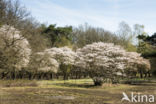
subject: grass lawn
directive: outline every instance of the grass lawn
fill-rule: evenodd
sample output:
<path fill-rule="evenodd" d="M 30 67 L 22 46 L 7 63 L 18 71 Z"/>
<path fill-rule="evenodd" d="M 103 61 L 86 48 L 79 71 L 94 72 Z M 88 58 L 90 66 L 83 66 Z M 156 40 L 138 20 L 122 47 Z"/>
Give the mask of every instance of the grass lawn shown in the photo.
<path fill-rule="evenodd" d="M 65 81 L 60 80 L 46 81 L 48 80 L 40 81 L 36 81 L 18 80 L 12 81 L 0 80 L 0 104 L 134 104 L 134 103 L 122 102 L 121 101 L 122 96 L 122 92 L 126 92 L 128 94 L 132 93 L 130 92 L 139 93 L 137 92 L 144 94 L 152 94 L 156 95 L 156 83 L 154 82 L 147 83 L 143 83 L 139 85 L 135 85 L 117 84 L 118 85 L 105 84 L 101 87 L 97 87 L 93 86 L 93 83 L 91 79 L 83 79 L 79 80 L 70 80 L 63 82 Z M 136 104 L 149 104 L 147 103 L 135 103 Z M 150 103 L 152 104 L 156 104 L 156 102 L 154 103 Z"/>

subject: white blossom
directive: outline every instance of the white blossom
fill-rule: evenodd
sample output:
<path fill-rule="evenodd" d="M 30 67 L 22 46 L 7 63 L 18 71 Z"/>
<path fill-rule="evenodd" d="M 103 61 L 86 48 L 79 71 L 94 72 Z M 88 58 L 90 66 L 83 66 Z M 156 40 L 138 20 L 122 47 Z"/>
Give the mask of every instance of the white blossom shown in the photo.
<path fill-rule="evenodd" d="M 128 71 L 133 71 L 137 72 L 139 70 L 144 69 L 150 69 L 150 66 L 149 61 L 141 57 L 139 53 L 133 52 L 127 52 L 121 47 L 117 45 L 115 45 L 111 43 L 107 43 L 97 42 L 99 43 L 95 43 L 87 45 L 82 48 L 77 50 L 77 54 L 78 56 L 76 60 L 77 60 L 75 64 L 75 65 L 84 69 L 93 75 L 95 74 L 96 76 L 100 75 L 105 77 L 112 76 L 117 74 L 118 75 L 117 73 L 125 73 Z M 99 74 L 96 74 L 97 73 Z"/>
<path fill-rule="evenodd" d="M 126 54 L 127 60 L 128 58 L 127 63 L 127 68 L 130 70 L 134 71 L 138 72 L 136 71 L 142 70 L 146 71 L 150 70 L 150 64 L 149 60 L 145 59 L 142 57 L 141 58 L 141 54 L 134 52 L 127 52 Z"/>
<path fill-rule="evenodd" d="M 11 26 L 5 25 L 0 28 L 0 49 L 2 57 L 7 58 L 8 61 L 6 62 L 10 68 L 16 67 L 14 68 L 19 69 L 23 68 L 21 67 L 26 67 L 28 65 L 31 53 L 31 50 L 28 40 L 21 35 L 20 31 L 19 31 L 13 27 Z"/>
<path fill-rule="evenodd" d="M 57 72 L 59 67 L 59 63 L 53 58 L 53 55 L 45 52 L 37 52 L 34 56 L 33 54 L 32 60 L 30 64 L 31 64 L 32 68 L 34 68 L 40 71 L 46 72 L 51 71 L 55 73 Z"/>
<path fill-rule="evenodd" d="M 86 70 L 90 72 L 90 73 L 94 72 L 99 73 L 104 75 L 109 76 L 109 74 L 114 74 L 121 71 L 125 68 L 125 64 L 123 62 L 125 61 L 126 57 L 124 55 L 126 51 L 121 47 L 113 44 L 111 43 L 107 43 L 97 42 L 99 43 L 95 43 L 88 45 L 87 45 L 81 49 L 79 49 L 78 48 L 77 53 L 79 57 L 77 58 L 76 65 L 84 68 L 89 70 Z M 84 64 L 79 64 L 82 63 Z"/>
<path fill-rule="evenodd" d="M 66 47 L 58 48 L 54 47 L 54 48 L 47 49 L 42 52 L 39 52 L 34 55 L 34 62 L 33 60 L 34 65 L 33 66 L 39 70 L 44 71 L 50 71 L 57 72 L 60 66 L 60 65 L 64 64 L 62 65 L 73 65 L 75 61 L 76 53 L 71 50 L 70 48 Z"/>
<path fill-rule="evenodd" d="M 59 48 L 53 47 L 55 48 L 46 49 L 45 52 L 52 55 L 54 59 L 56 59 L 57 60 L 59 64 L 72 65 L 74 64 L 76 56 L 76 53 L 71 50 L 71 49 L 67 47 L 63 47 Z"/>

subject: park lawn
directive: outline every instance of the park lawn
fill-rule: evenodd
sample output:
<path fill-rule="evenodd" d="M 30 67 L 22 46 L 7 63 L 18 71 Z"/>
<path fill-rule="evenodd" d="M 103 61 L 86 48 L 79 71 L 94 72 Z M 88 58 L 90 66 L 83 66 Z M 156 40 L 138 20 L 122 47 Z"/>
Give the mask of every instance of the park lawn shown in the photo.
<path fill-rule="evenodd" d="M 1 80 L 0 83 L 0 104 L 132 104 L 134 103 L 122 102 L 121 103 L 122 93 L 123 92 L 127 92 L 125 93 L 130 94 L 131 92 L 138 93 L 138 92 L 144 94 L 152 94 L 156 95 L 156 83 L 154 82 L 147 83 L 143 83 L 139 85 L 115 84 L 117 85 L 107 84 L 105 84 L 101 87 L 97 87 L 93 86 L 93 83 L 91 79 L 82 79 L 80 80 L 67 80 L 69 81 L 55 80 L 51 81 L 49 80 L 38 81 L 18 80 L 11 81 Z M 147 103 L 137 103 L 140 104 L 149 104 Z M 20 83 L 24 83 L 25 84 L 20 84 Z"/>

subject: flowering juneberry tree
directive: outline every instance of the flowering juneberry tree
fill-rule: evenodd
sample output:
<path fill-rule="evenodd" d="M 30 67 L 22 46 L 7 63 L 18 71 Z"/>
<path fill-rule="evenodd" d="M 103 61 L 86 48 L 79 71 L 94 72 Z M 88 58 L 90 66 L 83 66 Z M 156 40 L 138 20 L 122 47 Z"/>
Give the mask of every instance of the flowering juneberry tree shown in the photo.
<path fill-rule="evenodd" d="M 97 85 L 101 85 L 104 80 L 109 79 L 113 80 L 115 76 L 116 76 L 122 72 L 123 72 L 125 64 L 124 61 L 128 58 L 124 57 L 124 55 L 126 52 L 122 47 L 115 45 L 111 43 L 107 43 L 97 42 L 99 43 L 95 43 L 88 45 L 87 45 L 81 49 L 78 49 L 77 52 L 78 56 L 79 56 L 76 62 L 76 65 L 80 67 L 83 67 L 89 74 L 89 75 L 93 80 L 96 86 Z"/>
<path fill-rule="evenodd" d="M 28 65 L 31 53 L 31 49 L 28 41 L 26 38 L 24 38 L 20 32 L 21 31 L 19 31 L 13 27 L 11 26 L 5 25 L 1 27 L 0 28 L 0 69 L 11 70 L 19 70 L 23 68 L 23 67 L 27 67 L 27 65 Z"/>
<path fill-rule="evenodd" d="M 130 69 L 132 73 L 133 72 L 136 71 L 141 70 L 140 68 L 144 66 L 145 70 L 148 66 L 149 69 L 149 65 L 146 59 L 146 65 L 144 59 L 138 54 L 135 52 L 127 52 L 121 47 L 117 45 L 115 45 L 111 43 L 107 43 L 97 42 L 99 43 L 95 43 L 87 45 L 82 48 L 77 50 L 77 53 L 78 57 L 77 57 L 75 65 L 81 68 L 82 68 L 88 72 L 90 77 L 93 79 L 95 85 L 100 85 L 104 82 L 109 79 L 110 80 L 113 82 L 116 77 L 120 75 L 129 75 Z M 137 61 L 142 60 L 139 62 Z"/>
<path fill-rule="evenodd" d="M 55 60 L 52 54 L 48 53 L 47 54 L 44 50 L 44 52 L 38 52 L 33 55 L 32 56 L 30 63 L 30 68 L 34 70 L 35 72 L 35 70 L 45 72 L 50 72 L 57 73 L 59 67 L 59 63 Z"/>
<path fill-rule="evenodd" d="M 151 66 L 149 60 L 142 57 L 140 56 L 142 55 L 136 52 L 127 52 L 125 55 L 126 58 L 127 56 L 127 60 L 126 63 L 127 61 L 126 67 L 124 71 L 127 76 L 133 76 L 138 73 L 140 73 L 140 76 L 142 79 L 143 75 L 143 74 L 147 74 L 148 71 L 149 73 Z"/>
<path fill-rule="evenodd" d="M 33 67 L 30 69 L 37 69 L 41 71 L 48 72 L 46 71 L 58 72 L 62 73 L 64 75 L 64 79 L 66 78 L 68 73 L 70 70 L 72 65 L 74 65 L 76 56 L 76 53 L 71 50 L 71 49 L 67 47 L 63 47 L 59 48 L 54 47 L 54 48 L 47 49 L 42 52 L 39 52 L 33 55 L 32 60 L 30 64 Z"/>
<path fill-rule="evenodd" d="M 75 52 L 73 52 L 70 48 L 66 47 L 56 48 L 55 46 L 54 48 L 48 49 L 45 50 L 46 53 L 53 55 L 53 57 L 59 64 L 59 70 L 60 68 L 59 72 L 63 74 L 64 78 L 64 80 L 68 78 L 67 77 L 70 71 L 72 66 L 75 64 L 75 60 L 76 56 L 77 56 Z"/>

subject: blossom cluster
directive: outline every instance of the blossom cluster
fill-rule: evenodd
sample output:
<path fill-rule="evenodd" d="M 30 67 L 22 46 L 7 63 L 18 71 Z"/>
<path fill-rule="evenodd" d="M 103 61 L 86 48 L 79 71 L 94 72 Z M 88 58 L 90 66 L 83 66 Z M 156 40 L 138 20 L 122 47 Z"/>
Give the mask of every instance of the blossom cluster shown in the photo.
<path fill-rule="evenodd" d="M 127 52 L 121 47 L 112 43 L 108 43 L 98 42 L 99 43 L 95 43 L 87 45 L 82 48 L 77 50 L 77 54 L 79 57 L 77 58 L 76 65 L 85 69 L 91 73 L 97 73 L 96 75 L 98 74 L 107 76 L 116 75 L 120 75 L 128 70 L 137 71 L 141 69 L 150 69 L 150 64 L 148 60 L 141 57 L 140 54 L 139 54 L 135 52 Z"/>
<path fill-rule="evenodd" d="M 34 55 L 34 63 L 37 69 L 43 71 L 51 71 L 56 73 L 58 71 L 59 67 L 61 64 L 66 65 L 73 65 L 75 61 L 76 55 L 76 53 L 71 50 L 71 49 L 67 47 L 63 47 L 59 48 L 54 47 L 54 48 L 47 49 L 42 52 L 39 52 Z"/>
<path fill-rule="evenodd" d="M 10 68 L 22 69 L 20 68 L 25 67 L 28 65 L 31 53 L 31 50 L 28 40 L 21 35 L 20 31 L 19 31 L 13 27 L 8 25 L 5 25 L 0 28 L 0 45 L 1 57 L 4 57 L 0 59 L 2 62 L 3 58 L 6 58 L 7 59 L 7 63 Z"/>

